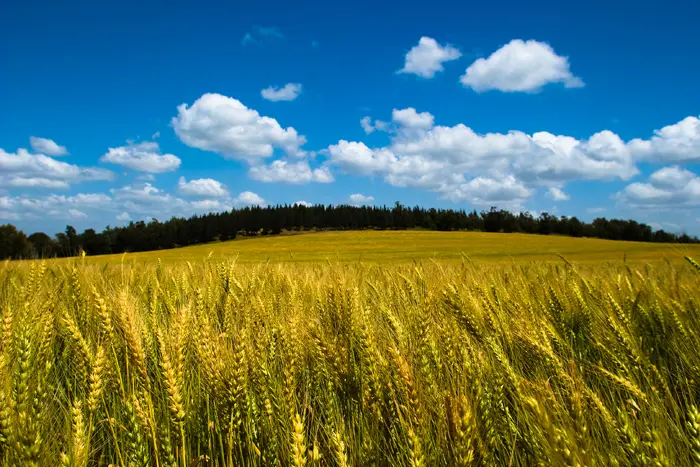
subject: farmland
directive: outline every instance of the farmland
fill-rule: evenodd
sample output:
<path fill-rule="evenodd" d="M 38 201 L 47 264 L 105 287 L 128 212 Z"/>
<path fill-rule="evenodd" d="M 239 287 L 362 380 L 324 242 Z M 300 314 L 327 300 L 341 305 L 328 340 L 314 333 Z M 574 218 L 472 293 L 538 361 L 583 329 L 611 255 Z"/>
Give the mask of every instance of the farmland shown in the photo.
<path fill-rule="evenodd" d="M 555 236 L 469 232 L 401 231 L 368 231 L 306 233 L 302 234 L 245 238 L 232 241 L 206 244 L 176 249 L 117 255 L 108 255 L 85 258 L 88 263 L 103 264 L 115 264 L 123 261 L 147 264 L 160 260 L 166 263 L 174 263 L 185 260 L 198 261 L 207 256 L 219 260 L 237 258 L 237 262 L 254 264 L 269 261 L 273 263 L 361 262 L 393 264 L 432 259 L 441 261 L 460 262 L 465 255 L 474 261 L 482 263 L 501 263 L 539 261 L 560 261 L 559 254 L 570 260 L 589 263 L 633 261 L 638 262 L 668 260 L 677 261 L 685 256 L 700 256 L 700 245 L 684 245 L 657 243 L 629 242 Z"/>
<path fill-rule="evenodd" d="M 700 295 L 700 266 L 684 256 L 700 257 L 695 247 L 522 235 L 422 232 L 340 232 L 239 240 L 157 252 L 28 262 L 4 262 L 0 267 L 0 465 L 234 466 L 241 465 L 353 466 L 368 465 L 550 465 L 691 466 L 700 463 Z"/>

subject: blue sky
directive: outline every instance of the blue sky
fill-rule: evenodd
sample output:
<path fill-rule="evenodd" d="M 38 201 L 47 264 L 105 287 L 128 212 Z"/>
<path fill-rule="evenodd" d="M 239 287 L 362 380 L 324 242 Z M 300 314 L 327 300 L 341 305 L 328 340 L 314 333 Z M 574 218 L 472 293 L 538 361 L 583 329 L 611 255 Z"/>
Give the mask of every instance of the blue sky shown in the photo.
<path fill-rule="evenodd" d="M 10 2 L 4 2 L 0 23 L 0 222 L 10 222 L 27 231 L 59 232 L 69 223 L 81 230 L 154 217 L 162 219 L 261 203 L 337 203 L 404 204 L 481 210 L 493 205 L 517 211 L 550 212 L 589 220 L 598 216 L 634 218 L 668 230 L 700 234 L 700 92 L 700 43 L 696 30 L 700 4 L 696 2 L 487 2 L 475 6 L 464 2 L 348 2 L 245 2 Z"/>

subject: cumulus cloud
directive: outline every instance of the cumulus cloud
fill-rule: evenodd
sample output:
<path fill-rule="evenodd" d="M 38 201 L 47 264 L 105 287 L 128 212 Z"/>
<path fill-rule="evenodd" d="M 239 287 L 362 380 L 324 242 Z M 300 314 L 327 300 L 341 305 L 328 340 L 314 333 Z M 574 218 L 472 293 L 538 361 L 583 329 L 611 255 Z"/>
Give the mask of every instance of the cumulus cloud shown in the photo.
<path fill-rule="evenodd" d="M 8 221 L 17 221 L 22 219 L 22 216 L 19 215 L 19 213 L 7 211 L 0 209 L 0 219 Z"/>
<path fill-rule="evenodd" d="M 700 163 L 700 117 L 690 116 L 677 123 L 666 126 L 659 130 L 654 130 L 654 135 L 650 140 L 634 139 L 629 142 L 629 146 L 634 156 L 638 159 L 661 163 Z"/>
<path fill-rule="evenodd" d="M 700 206 L 700 178 L 694 173 L 676 166 L 663 168 L 651 174 L 646 183 L 637 182 L 626 186 L 623 190 L 615 194 L 613 198 L 625 205 L 638 208 L 649 209 L 686 208 Z"/>
<path fill-rule="evenodd" d="M 392 114 L 392 121 L 405 128 L 416 129 L 422 129 L 427 130 L 433 127 L 434 121 L 434 116 L 428 112 L 422 112 L 418 113 L 415 108 L 410 107 L 405 109 L 393 109 Z"/>
<path fill-rule="evenodd" d="M 570 200 L 570 196 L 564 192 L 564 191 L 557 187 L 550 187 L 547 193 L 549 197 L 555 201 L 566 201 Z"/>
<path fill-rule="evenodd" d="M 415 108 L 410 107 L 405 109 L 393 109 L 391 122 L 379 120 L 374 120 L 369 116 L 363 117 L 360 122 L 361 126 L 367 135 L 377 131 L 381 131 L 391 133 L 420 131 L 430 129 L 434 124 L 434 116 L 428 112 L 417 112 Z"/>
<path fill-rule="evenodd" d="M 53 180 L 48 178 L 38 177 L 26 177 L 16 176 L 11 178 L 7 181 L 6 185 L 10 187 L 35 188 L 64 189 L 69 188 L 69 183 L 63 180 Z"/>
<path fill-rule="evenodd" d="M 558 56 L 549 44 L 532 40 L 525 41 L 516 39 L 498 49 L 487 58 L 479 58 L 468 67 L 465 73 L 461 78 L 461 82 L 465 87 L 469 87 L 478 92 L 493 90 L 498 90 L 506 92 L 537 92 L 548 83 L 562 83 L 566 87 L 572 88 L 584 86 L 583 80 L 571 73 L 568 57 Z"/>
<path fill-rule="evenodd" d="M 110 190 L 119 210 L 123 210 L 160 219 L 164 217 L 168 218 L 172 216 L 190 216 L 194 214 L 227 211 L 235 207 L 254 205 L 264 205 L 264 200 L 256 194 L 248 191 L 241 193 L 234 197 L 226 196 L 213 199 L 201 199 L 193 201 L 189 201 L 173 195 L 148 183 L 123 186 L 119 188 Z"/>
<path fill-rule="evenodd" d="M 111 189 L 108 193 L 81 193 L 70 196 L 53 194 L 44 196 L 0 196 L 0 218 L 14 221 L 29 220 L 40 220 L 48 218 L 61 219 L 78 219 L 91 218 L 95 215 L 107 213 L 119 222 L 127 222 L 133 218 L 166 220 L 174 216 L 187 217 L 197 214 L 228 211 L 236 207 L 255 205 L 264 205 L 265 201 L 258 195 L 247 190 L 234 197 L 226 196 L 215 198 L 206 198 L 190 201 L 179 197 L 158 188 L 149 183 L 139 183 Z"/>
<path fill-rule="evenodd" d="M 66 188 L 71 184 L 86 181 L 93 181 L 97 180 L 108 181 L 114 179 L 114 174 L 110 170 L 92 167 L 82 167 L 64 162 L 42 154 L 31 154 L 25 149 L 18 149 L 16 153 L 9 153 L 0 148 L 0 186 L 47 188 Z"/>
<path fill-rule="evenodd" d="M 36 153 L 44 154 L 46 155 L 55 157 L 60 156 L 64 156 L 69 154 L 66 147 L 58 145 L 54 140 L 32 136 L 30 136 L 30 143 L 32 150 Z"/>
<path fill-rule="evenodd" d="M 161 154 L 158 143 L 154 141 L 147 141 L 149 142 L 135 143 L 115 148 L 109 148 L 108 152 L 101 157 L 100 161 L 113 164 L 120 165 L 129 169 L 142 172 L 155 173 L 163 173 L 177 170 L 181 164 L 181 160 L 176 156 L 172 154 Z"/>
<path fill-rule="evenodd" d="M 141 216 L 151 217 L 161 220 L 176 216 L 190 216 L 198 213 L 202 214 L 221 211 L 230 209 L 232 205 L 231 200 L 201 200 L 190 202 L 166 192 L 148 183 L 137 185 L 129 185 L 111 190 L 118 209 L 139 214 Z"/>
<path fill-rule="evenodd" d="M 353 142 L 342 140 L 336 144 L 329 146 L 327 151 L 332 162 L 348 172 L 361 175 L 371 175 L 378 172 L 388 171 L 390 166 L 398 159 L 387 149 L 371 149 L 362 142 Z"/>
<path fill-rule="evenodd" d="M 652 185 L 662 188 L 669 188 L 671 189 L 686 186 L 696 178 L 697 178 L 694 173 L 676 166 L 669 167 L 666 167 L 659 170 L 650 175 L 649 180 Z"/>
<path fill-rule="evenodd" d="M 436 191 L 441 192 L 444 198 L 457 202 L 466 201 L 478 206 L 494 205 L 505 206 L 514 209 L 521 208 L 522 204 L 531 196 L 532 192 L 513 176 L 509 175 L 501 179 L 495 179 L 484 177 L 477 177 L 465 182 L 441 187 Z"/>
<path fill-rule="evenodd" d="M 372 118 L 368 116 L 364 116 L 360 121 L 361 126 L 365 132 L 366 134 L 370 134 L 375 131 L 375 129 L 371 122 Z"/>
<path fill-rule="evenodd" d="M 373 196 L 368 196 L 361 194 L 357 193 L 355 194 L 351 194 L 349 197 L 349 201 L 354 204 L 359 205 L 367 204 L 375 200 Z"/>
<path fill-rule="evenodd" d="M 258 195 L 250 191 L 246 191 L 239 194 L 234 200 L 235 204 L 242 206 L 252 206 L 254 205 L 261 206 L 265 205 L 265 200 Z"/>
<path fill-rule="evenodd" d="M 361 126 L 366 134 L 370 134 L 376 131 L 387 131 L 389 128 L 389 123 L 384 121 L 376 120 L 373 124 L 371 117 L 365 115 L 360 121 Z"/>
<path fill-rule="evenodd" d="M 279 87 L 271 86 L 262 90 L 261 93 L 262 97 L 267 100 L 275 102 L 278 101 L 291 101 L 296 99 L 300 94 L 302 90 L 302 85 L 298 83 L 287 83 L 286 85 L 280 88 Z"/>
<path fill-rule="evenodd" d="M 404 67 L 398 73 L 408 73 L 415 74 L 424 78 L 433 78 L 436 73 L 444 70 L 443 64 L 449 61 L 455 60 L 461 57 L 461 52 L 457 49 L 449 44 L 442 46 L 435 39 L 424 36 L 420 38 L 418 45 L 415 46 L 406 54 Z"/>
<path fill-rule="evenodd" d="M 334 181 L 334 177 L 327 166 L 323 166 L 312 170 L 307 161 L 292 162 L 285 160 L 276 160 L 268 165 L 264 165 L 254 166 L 249 169 L 249 175 L 252 179 L 265 182 L 275 182 L 294 183 L 296 184 L 314 182 L 323 183 L 330 183 Z"/>
<path fill-rule="evenodd" d="M 178 184 L 178 191 L 184 195 L 198 196 L 215 198 L 228 196 L 228 191 L 225 186 L 218 181 L 210 178 L 195 179 L 188 182 L 186 181 L 185 177 L 180 177 Z"/>
<path fill-rule="evenodd" d="M 222 197 L 214 199 L 200 199 L 193 201 L 188 201 L 166 192 L 148 183 L 121 186 L 110 190 L 110 194 L 100 193 L 82 193 L 71 196 L 53 195 L 35 197 L 29 196 L 8 196 L 0 197 L 0 212 L 3 218 L 17 220 L 38 220 L 47 218 L 62 219 L 78 219 L 89 218 L 98 213 L 110 213 L 118 222 L 129 222 L 134 214 L 136 219 L 151 219 L 166 220 L 174 216 L 183 217 L 214 212 L 227 211 L 237 207 L 263 203 L 263 199 L 251 192 L 245 192 L 235 197 Z"/>
<path fill-rule="evenodd" d="M 88 217 L 89 216 L 85 213 L 79 210 L 72 208 L 71 207 L 68 211 L 70 218 L 77 219 L 84 219 Z"/>
<path fill-rule="evenodd" d="M 292 127 L 284 128 L 273 118 L 262 116 L 256 111 L 247 107 L 236 99 L 218 94 L 204 94 L 190 106 L 183 104 L 178 107 L 178 115 L 170 121 L 176 133 L 182 142 L 191 147 L 216 152 L 225 157 L 253 162 L 272 156 L 275 150 L 280 149 L 290 155 L 298 155 L 306 139 Z"/>
<path fill-rule="evenodd" d="M 682 233 L 684 230 L 682 226 L 678 224 L 669 222 L 651 222 L 647 224 L 655 230 L 663 230 L 676 233 Z"/>
<path fill-rule="evenodd" d="M 112 200 L 109 196 L 99 193 L 80 193 L 72 196 L 57 195 L 53 194 L 39 197 L 21 196 L 11 196 L 0 197 L 0 212 L 4 212 L 5 218 L 15 220 L 31 219 L 35 220 L 48 218 L 65 219 L 77 219 L 87 217 L 86 210 L 103 210 L 109 207 Z"/>
<path fill-rule="evenodd" d="M 292 204 L 297 205 L 308 207 L 312 207 L 313 205 L 312 203 L 305 201 L 301 200 L 296 202 Z"/>
<path fill-rule="evenodd" d="M 446 173 L 465 172 L 488 172 L 494 175 L 512 172 L 533 183 L 538 182 L 546 183 L 576 179 L 628 179 L 638 172 L 623 143 L 612 133 L 599 133 L 586 140 L 580 141 L 574 138 L 541 132 L 530 135 L 515 130 L 505 134 L 492 133 L 481 135 L 462 124 L 451 127 L 438 126 L 415 137 L 398 136 L 389 147 L 371 149 L 361 142 L 349 142 L 343 140 L 327 149 L 332 161 L 351 172 L 366 174 L 384 172 L 409 175 L 444 169 Z"/>
<path fill-rule="evenodd" d="M 432 114 L 409 109 L 393 110 L 392 121 L 396 126 L 390 133 L 390 145 L 372 148 L 362 142 L 342 140 L 323 151 L 330 164 L 349 174 L 383 177 L 387 183 L 397 186 L 422 188 L 439 193 L 443 198 L 480 204 L 486 204 L 498 201 L 500 205 L 518 207 L 540 188 L 557 188 L 549 194 L 559 201 L 567 196 L 561 189 L 570 180 L 627 180 L 639 173 L 627 144 L 614 133 L 606 130 L 582 140 L 567 136 L 541 132 L 529 134 L 515 130 L 505 133 L 478 134 L 464 124 L 452 126 L 436 126 Z"/>

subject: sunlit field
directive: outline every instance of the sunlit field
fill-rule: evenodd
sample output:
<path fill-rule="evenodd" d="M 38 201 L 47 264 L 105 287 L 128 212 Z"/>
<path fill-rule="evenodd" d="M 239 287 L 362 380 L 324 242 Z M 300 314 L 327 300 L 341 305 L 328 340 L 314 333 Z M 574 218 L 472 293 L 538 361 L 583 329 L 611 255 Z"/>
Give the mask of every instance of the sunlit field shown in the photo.
<path fill-rule="evenodd" d="M 700 245 L 687 245 L 614 241 L 560 236 L 466 232 L 413 231 L 358 231 L 307 233 L 294 235 L 242 238 L 228 242 L 212 243 L 176 249 L 85 258 L 88 263 L 115 264 L 123 262 L 150 263 L 160 260 L 166 263 L 182 261 L 197 261 L 208 256 L 212 259 L 236 259 L 238 263 L 291 263 L 304 262 L 309 263 L 330 261 L 348 263 L 359 262 L 387 264 L 408 263 L 417 260 L 434 260 L 459 262 L 466 256 L 473 261 L 481 263 L 520 263 L 534 261 L 561 261 L 559 254 L 573 261 L 594 263 L 631 261 L 638 262 L 667 260 L 680 261 L 686 255 L 700 257 Z"/>
<path fill-rule="evenodd" d="M 421 232 L 353 232 L 261 238 L 142 254 L 0 264 L 0 465 L 37 466 L 252 466 L 470 465 L 691 466 L 700 463 L 700 293 L 700 265 L 682 255 L 700 254 L 688 247 L 521 235 Z"/>

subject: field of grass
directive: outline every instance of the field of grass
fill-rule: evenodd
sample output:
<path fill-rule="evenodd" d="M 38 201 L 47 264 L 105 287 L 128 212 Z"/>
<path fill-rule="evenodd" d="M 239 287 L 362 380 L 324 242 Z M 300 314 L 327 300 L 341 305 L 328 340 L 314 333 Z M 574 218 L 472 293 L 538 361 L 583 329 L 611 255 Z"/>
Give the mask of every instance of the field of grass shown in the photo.
<path fill-rule="evenodd" d="M 481 263 L 502 263 L 540 261 L 560 261 L 558 253 L 573 261 L 598 262 L 604 261 L 621 262 L 624 258 L 633 262 L 657 261 L 666 258 L 673 261 L 682 260 L 683 256 L 700 257 L 700 245 L 681 245 L 614 241 L 552 236 L 466 232 L 406 231 L 354 231 L 350 232 L 328 232 L 238 239 L 233 241 L 208 244 L 176 249 L 120 255 L 111 255 L 89 258 L 88 262 L 107 263 L 118 263 L 122 260 L 149 263 L 160 259 L 164 262 L 197 261 L 211 254 L 212 260 L 236 257 L 239 263 L 257 263 L 269 261 L 273 263 L 327 262 L 405 263 L 420 260 L 461 261 L 465 254 L 473 261 Z"/>
<path fill-rule="evenodd" d="M 700 266 L 692 262 L 590 263 L 591 258 L 652 260 L 674 251 L 673 247 L 551 237 L 393 232 L 336 233 L 258 239 L 131 256 L 140 259 L 163 257 L 163 261 L 90 264 L 100 258 L 67 261 L 3 263 L 0 272 L 0 465 L 35 466 L 262 466 L 285 465 L 308 466 L 557 465 L 700 466 L 700 282 Z M 554 259 L 556 252 L 578 261 L 513 263 L 510 259 Z M 165 261 L 185 252 L 199 257 L 191 262 Z M 461 251 L 471 258 L 492 259 L 505 264 L 472 263 Z M 239 261 L 217 259 L 227 251 L 239 253 Z M 300 264 L 265 263 L 266 256 L 276 261 L 303 260 Z M 433 256 L 457 261 L 409 261 Z M 405 261 L 377 265 L 388 257 Z"/>

